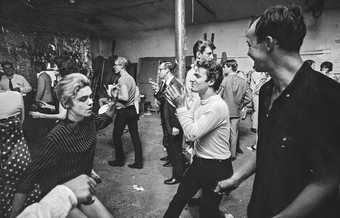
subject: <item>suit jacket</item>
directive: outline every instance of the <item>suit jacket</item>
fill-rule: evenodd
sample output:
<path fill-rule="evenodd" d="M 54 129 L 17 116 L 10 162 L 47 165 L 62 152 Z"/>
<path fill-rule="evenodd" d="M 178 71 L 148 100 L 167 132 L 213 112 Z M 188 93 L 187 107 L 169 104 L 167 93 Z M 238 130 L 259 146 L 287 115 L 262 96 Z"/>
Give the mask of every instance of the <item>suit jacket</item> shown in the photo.
<path fill-rule="evenodd" d="M 182 131 L 182 129 L 178 119 L 176 115 L 176 109 L 174 105 L 171 101 L 171 100 L 165 97 L 165 93 L 164 96 L 164 104 L 162 108 L 164 110 L 162 110 L 164 118 L 164 124 L 166 131 L 168 135 L 172 135 L 172 133 L 173 127 L 174 127 L 180 130 L 180 134 Z M 174 77 L 170 82 L 168 86 L 178 88 L 176 89 L 180 90 L 182 86 L 178 80 Z M 166 88 L 164 92 L 167 92 Z"/>

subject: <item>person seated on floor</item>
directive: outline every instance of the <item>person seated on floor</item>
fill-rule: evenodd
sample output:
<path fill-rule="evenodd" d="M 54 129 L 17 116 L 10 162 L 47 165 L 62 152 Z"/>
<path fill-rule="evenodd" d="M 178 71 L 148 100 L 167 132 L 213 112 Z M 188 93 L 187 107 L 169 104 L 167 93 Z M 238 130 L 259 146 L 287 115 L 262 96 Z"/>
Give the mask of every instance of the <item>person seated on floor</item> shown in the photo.
<path fill-rule="evenodd" d="M 82 174 L 90 175 L 93 168 L 93 162 L 96 143 L 96 131 L 104 128 L 112 122 L 112 118 L 114 111 L 113 106 L 106 113 L 99 115 L 92 115 L 93 102 L 89 79 L 85 76 L 79 73 L 74 73 L 66 76 L 59 82 L 56 88 L 56 93 L 59 101 L 67 111 L 67 117 L 58 124 L 46 137 L 40 150 L 40 154 L 29 167 L 18 186 L 13 202 L 12 217 L 18 215 L 24 207 L 26 195 L 31 189 L 34 183 L 39 182 L 40 184 L 42 195 L 46 194 L 56 186 Z M 113 217 L 100 201 L 94 195 L 94 202 L 89 205 L 80 204 L 75 208 L 71 210 L 70 214 L 75 217 Z"/>

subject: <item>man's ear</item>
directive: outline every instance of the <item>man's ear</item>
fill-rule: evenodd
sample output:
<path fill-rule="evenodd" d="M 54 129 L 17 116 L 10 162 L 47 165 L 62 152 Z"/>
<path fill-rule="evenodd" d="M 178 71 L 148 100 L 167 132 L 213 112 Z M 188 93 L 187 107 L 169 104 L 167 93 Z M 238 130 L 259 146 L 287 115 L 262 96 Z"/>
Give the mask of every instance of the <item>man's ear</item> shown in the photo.
<path fill-rule="evenodd" d="M 208 86 L 211 87 L 214 85 L 215 81 L 216 80 L 212 78 L 212 80 L 211 78 L 208 82 Z"/>
<path fill-rule="evenodd" d="M 266 36 L 264 39 L 264 43 L 268 52 L 271 52 L 274 48 L 277 44 L 278 46 L 277 40 L 270 36 Z"/>
<path fill-rule="evenodd" d="M 198 51 L 196 53 L 196 59 L 199 60 L 200 60 L 202 54 Z"/>

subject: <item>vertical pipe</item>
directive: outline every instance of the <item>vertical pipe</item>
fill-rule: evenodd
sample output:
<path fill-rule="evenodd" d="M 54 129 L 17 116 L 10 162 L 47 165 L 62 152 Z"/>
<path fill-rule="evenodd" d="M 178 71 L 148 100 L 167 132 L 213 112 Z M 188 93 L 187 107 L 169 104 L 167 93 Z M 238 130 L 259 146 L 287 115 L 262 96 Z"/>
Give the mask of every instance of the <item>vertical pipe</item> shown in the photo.
<path fill-rule="evenodd" d="M 184 53 L 185 39 L 185 0 L 174 0 L 175 2 L 175 42 L 176 50 L 175 48 L 176 54 L 176 58 L 178 62 L 178 79 L 182 82 L 184 82 L 185 78 L 185 69 L 186 71 L 185 64 L 185 57 Z"/>

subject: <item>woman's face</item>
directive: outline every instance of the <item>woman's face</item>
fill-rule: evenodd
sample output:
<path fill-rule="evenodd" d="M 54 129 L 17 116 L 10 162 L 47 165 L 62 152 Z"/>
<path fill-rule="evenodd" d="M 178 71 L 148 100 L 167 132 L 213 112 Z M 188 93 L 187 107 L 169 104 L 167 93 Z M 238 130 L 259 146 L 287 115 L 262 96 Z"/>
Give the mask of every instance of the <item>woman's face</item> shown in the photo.
<path fill-rule="evenodd" d="M 72 100 L 73 104 L 69 109 L 70 112 L 75 115 L 79 117 L 88 117 L 92 115 L 92 109 L 93 105 L 92 92 L 91 88 L 89 86 L 85 86 L 78 91 L 76 95 Z"/>

